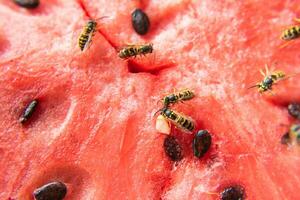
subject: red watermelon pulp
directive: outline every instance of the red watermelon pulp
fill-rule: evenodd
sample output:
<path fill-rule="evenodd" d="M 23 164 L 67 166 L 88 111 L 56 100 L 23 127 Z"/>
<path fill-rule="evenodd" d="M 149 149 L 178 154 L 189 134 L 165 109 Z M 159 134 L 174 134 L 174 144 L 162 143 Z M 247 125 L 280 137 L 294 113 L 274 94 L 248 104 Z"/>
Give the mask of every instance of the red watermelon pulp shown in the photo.
<path fill-rule="evenodd" d="M 283 145 L 279 141 L 287 128 L 292 121 L 285 107 L 289 102 L 300 101 L 300 88 L 298 75 L 274 86 L 274 96 L 258 94 L 256 89 L 246 89 L 262 79 L 259 71 L 266 63 L 291 75 L 300 71 L 299 41 L 281 49 L 277 48 L 282 44 L 279 37 L 283 28 L 293 23 L 293 18 L 300 16 L 300 5 L 295 1 L 266 1 L 252 0 L 248 1 L 174 0 L 159 1 L 92 0 L 41 0 L 39 8 L 28 10 L 17 6 L 12 1 L 0 0 L 0 175 L 0 199 L 33 200 L 32 193 L 37 187 L 52 181 L 63 181 L 69 189 L 65 200 L 139 199 L 188 200 L 220 199 L 218 193 L 231 184 L 243 186 L 248 200 L 300 200 L 300 158 L 299 147 Z M 178 139 L 184 151 L 184 158 L 175 164 L 165 154 L 163 147 L 164 135 L 157 134 L 153 114 L 161 107 L 156 103 L 164 94 L 174 89 L 191 88 L 196 94 L 195 98 L 183 104 L 178 104 L 173 108 L 195 119 L 198 129 L 208 129 L 212 135 L 212 147 L 202 159 L 194 158 L 191 146 L 194 134 L 186 134 L 175 128 L 172 134 Z M 126 43 L 139 43 L 152 42 L 154 46 L 154 54 L 130 60 L 122 60 L 117 56 L 116 49 Z M 82 54 L 77 46 L 77 38 L 88 18 L 94 18 L 109 16 L 100 21 L 97 32 L 89 49 Z M 131 25 L 131 12 L 136 8 L 141 8 L 148 14 L 151 24 L 149 32 L 144 36 L 137 35 Z M 24 126 L 17 121 L 24 108 L 32 99 L 39 99 L 39 104 L 32 118 Z"/>

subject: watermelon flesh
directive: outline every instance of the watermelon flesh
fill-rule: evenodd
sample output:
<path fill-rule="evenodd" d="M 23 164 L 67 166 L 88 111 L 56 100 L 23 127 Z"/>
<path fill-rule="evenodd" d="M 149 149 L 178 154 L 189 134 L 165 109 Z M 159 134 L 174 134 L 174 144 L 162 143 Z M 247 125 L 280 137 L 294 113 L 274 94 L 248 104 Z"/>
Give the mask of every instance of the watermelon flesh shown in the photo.
<path fill-rule="evenodd" d="M 263 78 L 258 72 L 266 63 L 289 74 L 299 73 L 300 58 L 297 54 L 297 41 L 283 49 L 277 48 L 283 43 L 279 39 L 282 29 L 293 22 L 299 8 L 296 2 L 280 1 L 223 2 L 203 1 L 132 1 L 128 2 L 115 0 L 64 1 L 60 0 L 42 1 L 37 9 L 25 10 L 6 0 L 0 0 L 0 101 L 2 105 L 0 109 L 0 199 L 33 199 L 32 192 L 42 185 L 52 181 L 63 181 L 69 189 L 65 199 L 166 199 L 217 199 L 224 188 L 231 185 L 242 185 L 248 199 L 261 199 L 288 200 L 299 199 L 300 167 L 299 147 L 279 144 L 281 137 L 289 129 L 281 124 L 289 125 L 293 121 L 288 115 L 286 107 L 289 102 L 300 102 L 300 87 L 295 76 L 274 86 L 275 96 L 258 94 L 256 89 L 246 89 Z M 183 147 L 185 157 L 179 162 L 175 163 L 169 160 L 163 149 L 164 135 L 157 134 L 153 114 L 162 106 L 155 103 L 166 93 L 174 89 L 189 88 L 195 92 L 195 98 L 183 104 L 174 105 L 175 109 L 196 120 L 196 129 L 208 129 L 212 135 L 212 147 L 201 160 L 193 156 L 192 147 L 193 134 L 186 134 L 178 129 L 171 130 Z M 126 43 L 139 43 L 153 42 L 155 54 L 128 61 L 117 58 L 116 49 Z M 77 37 L 89 17 L 98 18 L 104 16 L 110 17 L 99 22 L 99 30 L 87 52 L 81 53 L 77 46 Z M 136 34 L 131 26 L 130 17 L 132 11 L 138 6 L 148 14 L 151 24 L 149 33 L 143 37 Z M 40 103 L 30 121 L 23 126 L 17 121 L 24 108 L 32 99 L 38 99 Z"/>

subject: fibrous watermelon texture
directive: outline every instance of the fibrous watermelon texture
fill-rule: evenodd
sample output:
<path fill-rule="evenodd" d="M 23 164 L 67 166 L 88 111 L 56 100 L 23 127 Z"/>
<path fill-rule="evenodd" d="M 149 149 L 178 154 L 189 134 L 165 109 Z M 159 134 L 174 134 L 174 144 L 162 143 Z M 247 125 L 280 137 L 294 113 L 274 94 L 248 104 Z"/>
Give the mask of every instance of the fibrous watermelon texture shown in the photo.
<path fill-rule="evenodd" d="M 254 89 L 246 89 L 262 79 L 259 71 L 266 63 L 289 74 L 299 73 L 299 41 L 281 49 L 277 48 L 282 44 L 279 37 L 283 28 L 293 23 L 293 18 L 299 17 L 299 4 L 295 1 L 196 1 L 190 0 L 168 1 L 74 0 L 41 0 L 38 8 L 30 10 L 19 7 L 11 1 L 0 0 L 0 167 L 0 199 L 32 199 L 33 191 L 46 183 L 57 181 L 65 183 L 68 189 L 66 200 L 136 199 L 162 199 L 166 200 L 199 199 L 218 199 L 223 190 L 233 185 L 242 186 L 247 199 L 264 200 L 294 200 L 300 198 L 299 189 L 300 160 L 298 146 L 281 145 L 280 141 L 288 126 L 292 121 L 286 109 L 287 103 L 300 101 L 300 87 L 295 76 L 274 86 L 274 95 L 261 95 Z M 187 103 L 175 105 L 175 109 L 193 118 L 197 124 L 196 130 L 205 129 L 211 133 L 212 143 L 209 151 L 199 159 L 193 155 L 192 144 L 194 134 L 186 134 L 175 128 L 172 133 L 183 148 L 183 159 L 175 163 L 166 156 L 163 147 L 164 135 L 156 134 L 154 113 L 162 107 L 155 102 L 174 89 L 189 88 L 195 92 L 195 97 Z M 116 49 L 126 43 L 138 43 L 153 42 L 154 54 L 130 60 L 122 60 L 117 57 Z M 99 22 L 99 29 L 86 53 L 81 53 L 77 46 L 77 38 L 87 20 L 104 16 L 110 17 Z M 142 9 L 149 17 L 151 25 L 147 35 L 141 36 L 134 31 L 131 22 L 131 12 L 137 8 Z M 38 99 L 39 103 L 33 116 L 25 125 L 17 122 L 23 110 L 33 99 Z"/>

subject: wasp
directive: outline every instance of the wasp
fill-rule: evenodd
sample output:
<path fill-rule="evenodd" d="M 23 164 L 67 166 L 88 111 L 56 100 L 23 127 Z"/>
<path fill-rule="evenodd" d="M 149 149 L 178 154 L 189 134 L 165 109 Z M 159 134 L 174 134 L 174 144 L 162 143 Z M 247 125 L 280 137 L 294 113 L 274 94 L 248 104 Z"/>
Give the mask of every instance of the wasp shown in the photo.
<path fill-rule="evenodd" d="M 194 122 L 190 119 L 189 119 L 185 116 L 175 111 L 168 108 L 169 107 L 165 107 L 161 109 L 156 112 L 161 112 L 161 115 L 170 122 L 171 122 L 178 127 L 186 131 L 193 131 L 195 127 Z"/>
<path fill-rule="evenodd" d="M 97 24 L 98 23 L 94 20 L 89 20 L 83 28 L 83 29 L 78 39 L 78 45 L 81 51 L 83 51 L 87 49 L 91 43 L 92 38 L 94 35 L 96 30 Z"/>
<path fill-rule="evenodd" d="M 153 52 L 153 44 L 151 43 L 147 43 L 149 44 L 140 44 L 136 45 L 132 44 L 129 44 L 120 48 L 120 50 L 118 52 L 118 56 L 123 59 L 128 59 L 132 57 L 135 57 L 139 55 L 144 55 L 149 54 Z"/>
<path fill-rule="evenodd" d="M 281 39 L 287 41 L 295 39 L 299 37 L 300 37 L 300 25 L 295 25 L 293 26 L 292 26 L 283 31 L 282 36 L 281 34 Z"/>
<path fill-rule="evenodd" d="M 260 72 L 264 78 L 263 79 L 263 80 L 255 85 L 248 88 L 248 89 L 256 87 L 258 88 L 258 92 L 262 93 L 268 91 L 270 91 L 271 93 L 272 87 L 273 85 L 279 81 L 287 77 L 283 71 L 279 71 L 269 72 L 268 66 L 266 65 L 265 64 L 265 68 L 266 72 L 264 73 L 261 69 Z"/>
<path fill-rule="evenodd" d="M 162 99 L 162 101 L 164 105 L 164 107 L 168 107 L 170 105 L 168 104 L 173 104 L 175 103 L 184 101 L 192 99 L 195 95 L 194 96 L 194 92 L 188 89 L 185 89 L 181 90 L 177 92 L 172 93 L 166 96 Z"/>
<path fill-rule="evenodd" d="M 289 133 L 289 137 L 292 141 L 296 141 L 299 145 L 300 143 L 300 124 L 294 124 L 290 126 Z"/>
<path fill-rule="evenodd" d="M 90 45 L 92 41 L 92 39 L 97 29 L 97 28 L 98 23 L 96 22 L 104 18 L 107 18 L 107 16 L 103 16 L 103 17 L 95 19 L 96 20 L 92 19 L 88 20 L 83 29 L 80 35 L 79 36 L 78 41 L 78 45 L 81 51 L 85 51 Z"/>
<path fill-rule="evenodd" d="M 282 48 L 288 45 L 291 41 L 300 37 L 300 25 L 298 24 L 299 25 L 294 25 L 289 27 L 283 31 L 280 38 L 285 41 L 289 41 L 288 42 L 284 44 L 279 48 Z M 295 21 L 299 23 L 300 21 L 300 19 L 295 19 Z"/>

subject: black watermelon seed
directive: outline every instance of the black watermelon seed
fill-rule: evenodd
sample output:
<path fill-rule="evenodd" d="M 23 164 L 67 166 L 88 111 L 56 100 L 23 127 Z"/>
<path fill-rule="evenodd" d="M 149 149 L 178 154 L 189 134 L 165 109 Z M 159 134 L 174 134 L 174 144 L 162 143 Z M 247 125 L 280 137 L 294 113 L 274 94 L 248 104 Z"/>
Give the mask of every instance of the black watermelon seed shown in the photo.
<path fill-rule="evenodd" d="M 290 140 L 289 132 L 285 133 L 281 138 L 281 144 L 287 144 L 291 141 Z"/>
<path fill-rule="evenodd" d="M 15 3 L 20 6 L 26 8 L 32 9 L 38 7 L 40 2 L 38 1 L 40 0 L 14 0 Z"/>
<path fill-rule="evenodd" d="M 34 100 L 30 102 L 27 106 L 19 119 L 20 124 L 21 123 L 25 123 L 29 118 L 30 120 L 30 118 L 35 110 L 38 103 L 38 101 L 36 100 Z"/>
<path fill-rule="evenodd" d="M 211 141 L 212 139 L 210 133 L 206 130 L 201 130 L 197 132 L 193 140 L 192 146 L 194 154 L 196 157 L 201 158 L 209 149 L 211 145 Z"/>
<path fill-rule="evenodd" d="M 65 184 L 61 182 L 51 182 L 38 188 L 33 192 L 33 196 L 34 196 L 36 200 L 63 200 L 67 192 L 67 188 Z"/>
<path fill-rule="evenodd" d="M 231 186 L 226 188 L 221 192 L 220 197 L 221 200 L 244 200 L 245 197 L 244 190 L 242 187 L 237 185 L 238 186 Z"/>
<path fill-rule="evenodd" d="M 148 31 L 150 26 L 150 22 L 148 16 L 140 9 L 136 9 L 132 12 L 131 17 L 132 25 L 134 29 L 137 33 L 141 35 L 145 35 Z"/>
<path fill-rule="evenodd" d="M 171 136 L 167 136 L 164 141 L 164 148 L 165 152 L 169 158 L 173 161 L 180 161 L 183 157 L 183 150 L 182 148 L 175 137 Z"/>
<path fill-rule="evenodd" d="M 288 111 L 291 116 L 297 119 L 300 119 L 300 104 L 296 103 L 290 103 L 288 106 Z"/>

